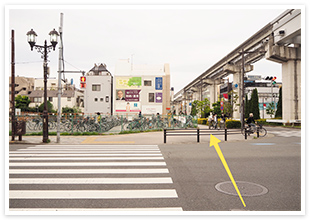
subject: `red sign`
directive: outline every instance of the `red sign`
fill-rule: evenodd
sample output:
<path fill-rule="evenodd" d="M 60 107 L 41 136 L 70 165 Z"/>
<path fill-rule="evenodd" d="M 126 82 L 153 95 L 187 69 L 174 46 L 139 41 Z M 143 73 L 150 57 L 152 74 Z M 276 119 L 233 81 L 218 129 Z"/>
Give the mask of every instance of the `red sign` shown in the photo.
<path fill-rule="evenodd" d="M 139 95 L 141 94 L 139 94 L 141 90 L 125 90 L 125 101 L 130 102 L 139 102 L 140 97 Z"/>

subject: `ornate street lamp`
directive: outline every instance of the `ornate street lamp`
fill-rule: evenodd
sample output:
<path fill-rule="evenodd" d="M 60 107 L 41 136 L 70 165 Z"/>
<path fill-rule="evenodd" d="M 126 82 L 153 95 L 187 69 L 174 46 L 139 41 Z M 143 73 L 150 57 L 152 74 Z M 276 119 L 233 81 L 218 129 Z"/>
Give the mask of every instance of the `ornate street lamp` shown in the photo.
<path fill-rule="evenodd" d="M 58 32 L 54 29 L 49 33 L 51 45 L 47 45 L 47 41 L 45 39 L 44 46 L 36 45 L 36 39 L 37 35 L 33 29 L 31 29 L 31 30 L 27 32 L 27 39 L 29 44 L 31 48 L 33 51 L 33 47 L 40 53 L 42 54 L 42 57 L 44 61 L 43 63 L 44 73 L 44 100 L 43 121 L 43 142 L 46 143 L 48 142 L 48 120 L 47 101 L 47 54 L 50 52 L 52 47 L 54 51 L 58 41 L 58 36 L 59 36 Z"/>

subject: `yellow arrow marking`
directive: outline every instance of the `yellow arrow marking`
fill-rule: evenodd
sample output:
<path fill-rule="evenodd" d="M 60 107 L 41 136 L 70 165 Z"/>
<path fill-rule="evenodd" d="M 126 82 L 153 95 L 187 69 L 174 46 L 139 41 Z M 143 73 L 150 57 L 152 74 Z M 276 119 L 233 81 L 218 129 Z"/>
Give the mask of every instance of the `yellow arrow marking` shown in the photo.
<path fill-rule="evenodd" d="M 215 149 L 225 169 L 227 173 L 230 178 L 230 179 L 234 186 L 236 191 L 239 196 L 240 199 L 243 204 L 244 207 L 246 207 L 246 206 L 240 192 L 234 179 L 228 166 L 226 161 L 218 144 L 221 141 L 215 137 L 211 134 L 210 137 L 210 147 L 214 146 Z"/>

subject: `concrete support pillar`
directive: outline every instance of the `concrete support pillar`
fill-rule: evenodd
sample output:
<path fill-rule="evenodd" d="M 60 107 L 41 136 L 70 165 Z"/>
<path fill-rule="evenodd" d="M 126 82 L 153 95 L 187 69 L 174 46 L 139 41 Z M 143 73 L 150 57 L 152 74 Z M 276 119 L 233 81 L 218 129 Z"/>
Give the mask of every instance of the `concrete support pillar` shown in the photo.
<path fill-rule="evenodd" d="M 283 64 L 282 65 L 282 118 L 285 123 L 293 122 L 296 120 L 301 120 L 301 47 L 298 46 L 294 47 L 290 47 L 275 45 L 274 46 L 271 40 L 267 46 L 266 59 Z"/>
<path fill-rule="evenodd" d="M 210 107 L 212 108 L 212 104 L 218 101 L 218 85 L 222 83 L 223 83 L 225 82 L 221 79 L 215 79 L 217 80 L 209 79 L 204 79 L 203 82 L 207 84 L 208 84 L 209 93 L 210 95 L 209 99 L 210 103 Z"/>
<path fill-rule="evenodd" d="M 163 78 L 163 96 L 162 111 L 163 115 L 167 114 L 168 111 L 167 108 L 169 109 L 170 107 L 170 68 L 169 64 L 164 64 L 164 68 L 165 76 Z"/>
<path fill-rule="evenodd" d="M 217 91 L 216 87 L 217 87 L 215 83 L 209 85 L 210 97 L 210 101 L 209 99 L 210 103 L 210 107 L 212 107 L 212 104 L 216 102 L 217 98 L 216 100 L 217 95 Z"/>
<path fill-rule="evenodd" d="M 299 60 L 290 60 L 282 64 L 282 115 L 282 119 L 287 122 L 289 122 L 295 120 L 300 120 L 301 118 L 301 61 Z"/>

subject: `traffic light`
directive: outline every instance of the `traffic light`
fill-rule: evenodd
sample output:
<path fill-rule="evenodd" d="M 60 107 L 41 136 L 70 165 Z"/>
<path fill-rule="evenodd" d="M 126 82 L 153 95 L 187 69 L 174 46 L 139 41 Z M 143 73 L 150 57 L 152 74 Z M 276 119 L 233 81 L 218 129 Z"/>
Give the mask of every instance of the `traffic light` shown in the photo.
<path fill-rule="evenodd" d="M 267 80 L 271 80 L 272 81 L 272 85 L 276 84 L 276 81 L 275 81 L 277 77 L 273 76 L 268 76 L 264 79 Z"/>
<path fill-rule="evenodd" d="M 86 77 L 85 76 L 81 76 L 80 79 L 80 87 L 82 88 L 86 88 Z"/>
<path fill-rule="evenodd" d="M 276 80 L 275 82 L 276 78 L 277 77 L 273 77 L 272 79 L 272 83 L 273 85 L 276 84 Z"/>

